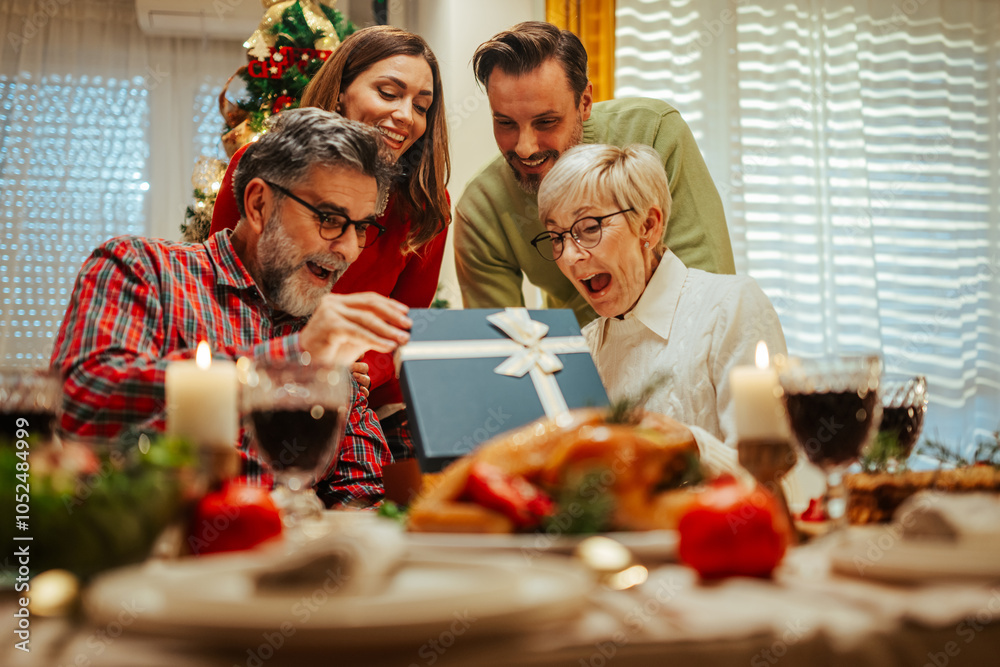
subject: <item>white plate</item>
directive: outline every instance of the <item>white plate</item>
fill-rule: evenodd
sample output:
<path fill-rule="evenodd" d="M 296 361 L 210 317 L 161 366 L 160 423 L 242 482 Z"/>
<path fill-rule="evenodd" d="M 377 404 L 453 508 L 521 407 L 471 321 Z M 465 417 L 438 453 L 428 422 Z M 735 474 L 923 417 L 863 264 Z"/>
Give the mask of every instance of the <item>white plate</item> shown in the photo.
<path fill-rule="evenodd" d="M 575 616 L 593 585 L 591 576 L 566 558 L 542 557 L 527 563 L 512 555 L 475 555 L 430 557 L 418 554 L 407 559 L 379 592 L 354 595 L 337 594 L 335 582 L 319 583 L 305 589 L 259 592 L 248 573 L 255 559 L 238 555 L 194 558 L 171 562 L 153 562 L 112 572 L 93 582 L 84 601 L 87 614 L 98 624 L 121 622 L 121 614 L 129 614 L 129 631 L 192 640 L 214 646 L 240 648 L 260 641 L 264 633 L 284 632 L 299 647 L 342 646 L 398 646 L 423 642 L 468 617 L 476 621 L 468 628 L 476 635 L 496 635 L 523 630 L 542 622 Z"/>
<path fill-rule="evenodd" d="M 413 533 L 405 533 L 405 539 L 410 545 L 448 550 L 453 549 L 484 551 L 516 551 L 529 560 L 535 556 L 547 553 L 567 554 L 572 552 L 579 543 L 590 535 L 564 535 L 552 536 L 545 533 L 528 534 Z M 637 558 L 649 561 L 676 561 L 679 538 L 677 531 L 655 530 L 630 532 L 611 532 L 602 534 L 619 542 L 631 550 Z"/>
<path fill-rule="evenodd" d="M 899 531 L 887 526 L 855 526 L 846 530 L 843 536 L 833 536 L 841 541 L 832 548 L 831 557 L 833 568 L 840 573 L 892 581 L 922 581 L 946 579 L 1000 579 L 1000 557 L 995 549 L 974 545 L 961 545 L 929 540 L 906 539 L 900 536 Z"/>

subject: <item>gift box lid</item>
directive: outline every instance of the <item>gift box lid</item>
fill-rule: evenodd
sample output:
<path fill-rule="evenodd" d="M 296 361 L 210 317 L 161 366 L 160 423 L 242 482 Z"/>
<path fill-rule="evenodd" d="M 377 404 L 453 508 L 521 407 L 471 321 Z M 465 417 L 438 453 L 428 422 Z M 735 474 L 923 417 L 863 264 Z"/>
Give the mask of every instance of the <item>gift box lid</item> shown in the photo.
<path fill-rule="evenodd" d="M 458 457 L 468 454 L 488 439 L 562 409 L 607 406 L 608 398 L 572 310 L 529 310 L 523 309 L 411 309 L 409 315 L 413 321 L 410 343 L 401 348 L 401 382 L 418 459 L 424 472 L 436 472 Z M 499 318 L 523 340 L 516 341 L 489 318 Z M 519 377 L 496 373 L 501 363 L 514 373 L 525 372 Z M 539 343 L 533 347 L 525 346 L 525 331 L 528 337 Z M 563 368 L 551 370 L 552 359 L 558 359 Z"/>

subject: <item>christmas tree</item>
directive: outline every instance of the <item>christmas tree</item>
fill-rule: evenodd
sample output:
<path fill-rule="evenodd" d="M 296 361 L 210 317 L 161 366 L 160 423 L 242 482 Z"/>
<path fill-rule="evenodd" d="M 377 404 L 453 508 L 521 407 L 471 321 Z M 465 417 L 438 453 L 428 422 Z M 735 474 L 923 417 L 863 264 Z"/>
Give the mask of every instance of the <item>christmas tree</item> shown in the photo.
<path fill-rule="evenodd" d="M 265 13 L 259 27 L 244 44 L 248 54 L 248 65 L 239 69 L 224 87 L 220 99 L 220 110 L 226 125 L 222 138 L 223 146 L 229 158 L 241 147 L 266 131 L 266 120 L 283 109 L 297 107 L 308 83 L 345 37 L 357 30 L 333 5 L 336 0 L 262 0 Z M 195 203 L 187 208 L 186 221 L 180 226 L 184 240 L 197 242 L 207 238 L 216 195 L 226 168 L 225 162 L 200 158 L 192 179 Z M 227 93 L 229 84 L 238 77 L 245 86 L 245 90 L 236 101 L 228 100 Z"/>

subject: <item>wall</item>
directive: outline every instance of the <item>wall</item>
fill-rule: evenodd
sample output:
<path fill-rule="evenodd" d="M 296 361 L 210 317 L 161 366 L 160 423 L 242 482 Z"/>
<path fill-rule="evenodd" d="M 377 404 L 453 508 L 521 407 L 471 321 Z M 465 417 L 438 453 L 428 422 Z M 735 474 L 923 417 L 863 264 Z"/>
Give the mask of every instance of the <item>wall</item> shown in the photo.
<path fill-rule="evenodd" d="M 499 31 L 525 20 L 545 20 L 545 0 L 506 0 L 502 3 L 470 2 L 466 0 L 390 0 L 388 22 L 424 36 L 438 59 L 444 88 L 450 138 L 452 174 L 449 189 L 453 202 L 457 202 L 468 182 L 497 152 L 487 98 L 474 79 L 471 68 L 471 57 L 477 46 Z M 458 308 L 461 304 L 455 273 L 452 239 L 450 233 L 441 278 L 441 296 Z M 528 306 L 537 305 L 537 296 L 531 293 Z"/>

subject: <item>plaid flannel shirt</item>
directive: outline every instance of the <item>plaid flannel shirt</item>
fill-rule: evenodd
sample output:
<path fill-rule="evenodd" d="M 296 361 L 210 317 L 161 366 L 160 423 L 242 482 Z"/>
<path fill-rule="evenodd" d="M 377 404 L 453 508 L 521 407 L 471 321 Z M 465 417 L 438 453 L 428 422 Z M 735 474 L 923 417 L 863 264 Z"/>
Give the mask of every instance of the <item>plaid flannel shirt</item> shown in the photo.
<path fill-rule="evenodd" d="M 301 353 L 298 333 L 308 318 L 294 318 L 271 309 L 232 247 L 228 229 L 197 245 L 136 237 L 118 237 L 97 248 L 81 269 L 55 347 L 50 365 L 63 375 L 65 396 L 62 427 L 78 436 L 113 438 L 131 426 L 160 431 L 165 429 L 165 373 L 169 362 L 189 357 L 200 340 L 207 340 L 216 357 L 234 359 L 243 356 L 259 359 L 296 359 Z M 383 499 L 382 467 L 393 461 L 379 424 L 357 387 L 338 461 L 315 488 L 328 507 L 349 502 L 371 505 Z M 255 483 L 269 483 L 252 452 L 249 433 L 241 432 L 239 444 L 247 477 Z"/>

